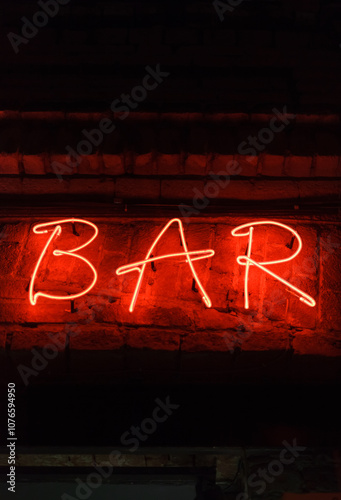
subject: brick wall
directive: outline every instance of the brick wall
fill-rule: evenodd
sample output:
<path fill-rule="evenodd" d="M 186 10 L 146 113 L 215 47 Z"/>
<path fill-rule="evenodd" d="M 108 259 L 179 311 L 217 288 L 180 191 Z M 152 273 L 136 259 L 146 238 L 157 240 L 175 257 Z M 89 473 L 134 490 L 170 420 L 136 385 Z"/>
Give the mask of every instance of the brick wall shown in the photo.
<path fill-rule="evenodd" d="M 11 202 L 15 196 L 25 197 L 45 196 L 48 200 L 71 201 L 82 198 L 112 201 L 113 197 L 124 200 L 142 200 L 179 203 L 193 201 L 193 197 L 208 197 L 211 205 L 225 200 L 249 200 L 258 201 L 270 199 L 300 203 L 315 199 L 333 201 L 339 200 L 341 189 L 340 181 L 341 173 L 339 136 L 340 128 L 338 116 L 290 115 L 285 130 L 273 134 L 270 142 L 265 143 L 259 136 L 277 114 L 221 114 L 217 115 L 132 113 L 124 120 L 118 113 L 98 114 L 30 113 L 3 112 L 0 121 L 1 134 L 0 143 L 0 190 L 3 202 Z M 99 124 L 103 118 L 110 119 L 116 128 L 109 134 L 104 134 L 95 147 L 83 135 L 99 129 Z M 221 183 L 219 189 L 212 187 L 212 179 L 226 178 L 230 174 L 233 179 L 229 185 Z M 256 148 L 249 145 L 250 138 L 257 138 Z M 88 145 L 88 154 L 84 155 L 84 140 Z"/>
<path fill-rule="evenodd" d="M 98 238 L 80 253 L 91 261 L 98 271 L 98 282 L 88 294 L 74 301 L 74 312 L 69 301 L 57 301 L 39 297 L 36 306 L 29 304 L 28 283 L 47 237 L 32 232 L 33 223 L 42 222 L 42 218 L 3 221 L 1 247 L 2 265 L 0 311 L 3 354 L 7 352 L 7 361 L 15 367 L 22 363 L 29 367 L 33 357 L 32 348 L 44 353 L 46 345 L 52 341 L 57 344 L 59 354 L 51 363 L 53 373 L 63 379 L 72 373 L 76 378 L 101 376 L 103 370 L 122 375 L 126 370 L 152 372 L 159 369 L 166 378 L 172 372 L 197 379 L 203 361 L 208 371 L 202 375 L 206 381 L 210 374 L 214 378 L 220 370 L 226 377 L 235 362 L 239 370 L 248 365 L 255 366 L 262 360 L 265 372 L 274 372 L 274 377 L 291 380 L 297 377 L 321 379 L 337 377 L 339 364 L 341 315 L 340 310 L 341 284 L 339 250 L 340 244 L 339 223 L 323 220 L 312 222 L 309 218 L 281 220 L 298 231 L 303 241 L 303 250 L 295 260 L 271 269 L 312 296 L 317 302 L 315 309 L 303 304 L 281 284 L 254 268 L 250 272 L 250 310 L 244 310 L 243 283 L 244 269 L 236 263 L 236 257 L 245 253 L 247 243 L 244 238 L 234 238 L 230 232 L 236 226 L 255 219 L 225 216 L 218 218 L 201 218 L 186 226 L 186 239 L 190 250 L 215 249 L 214 257 L 196 262 L 195 266 L 212 303 L 212 308 L 206 308 L 200 297 L 192 288 L 192 276 L 186 264 L 168 260 L 155 263 L 156 273 L 148 264 L 134 312 L 128 310 L 137 279 L 136 273 L 118 276 L 114 273 L 118 267 L 144 258 L 151 244 L 165 223 L 164 219 L 112 219 L 90 218 L 99 228 Z M 60 295 L 85 289 L 92 280 L 92 275 L 88 268 L 71 258 L 63 257 L 64 263 L 49 252 L 38 275 L 35 290 Z M 253 254 L 259 262 L 292 255 L 293 250 L 286 248 L 292 238 L 287 231 L 268 226 L 259 228 L 253 244 Z M 91 231 L 76 224 L 78 236 L 73 235 L 71 226 L 64 229 L 59 244 L 67 250 L 89 237 Z M 181 251 L 178 230 L 171 227 L 158 247 L 157 255 Z M 329 359 L 322 375 L 307 364 L 304 375 L 300 371 L 301 363 L 315 358 L 317 363 Z M 285 357 L 274 367 L 272 360 L 274 353 L 286 354 L 293 360 L 289 366 Z M 247 369 L 242 376 L 247 378 L 251 375 Z"/>

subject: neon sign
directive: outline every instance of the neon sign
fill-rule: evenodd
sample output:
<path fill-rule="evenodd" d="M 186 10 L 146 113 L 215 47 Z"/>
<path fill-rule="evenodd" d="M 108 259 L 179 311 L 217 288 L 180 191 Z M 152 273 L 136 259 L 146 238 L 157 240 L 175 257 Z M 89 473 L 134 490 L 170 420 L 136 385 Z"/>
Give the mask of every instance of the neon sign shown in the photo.
<path fill-rule="evenodd" d="M 259 221 L 241 225 L 231 231 L 232 235 L 238 237 L 245 236 L 249 236 L 247 251 L 246 255 L 238 256 L 237 259 L 238 264 L 246 266 L 244 282 L 244 292 L 245 308 L 249 309 L 249 304 L 248 283 L 250 266 L 253 265 L 259 268 L 284 284 L 294 292 L 299 298 L 299 300 L 311 307 L 315 307 L 316 303 L 312 297 L 268 269 L 265 266 L 287 262 L 294 259 L 300 252 L 302 248 L 302 240 L 298 233 L 288 226 L 281 223 L 270 221 Z M 251 258 L 254 228 L 256 225 L 273 225 L 281 227 L 291 232 L 298 241 L 298 247 L 295 253 L 289 257 L 282 259 L 265 262 L 258 262 Z M 246 232 L 239 232 L 242 230 L 246 229 L 249 228 Z"/>
<path fill-rule="evenodd" d="M 212 304 L 210 299 L 205 290 L 193 266 L 193 261 L 194 261 L 210 257 L 214 255 L 214 250 L 201 250 L 189 252 L 187 246 L 182 223 L 180 219 L 171 219 L 164 227 L 152 244 L 148 251 L 144 260 L 122 266 L 116 270 L 116 274 L 119 275 L 125 274 L 136 270 L 139 274 L 138 279 L 129 309 L 130 312 L 133 312 L 140 289 L 146 266 L 149 262 L 151 263 L 160 260 L 175 257 L 181 257 L 186 256 L 186 261 L 189 265 L 194 279 L 198 286 L 202 295 L 202 300 L 209 309 Z M 167 230 L 173 223 L 177 223 L 184 252 L 168 254 L 157 257 L 152 257 L 152 253 L 156 245 Z M 199 255 L 196 257 L 190 257 L 193 255 Z"/>
<path fill-rule="evenodd" d="M 61 220 L 40 224 L 34 226 L 33 231 L 36 234 L 45 234 L 49 232 L 49 230 L 44 228 L 55 226 L 38 260 L 32 275 L 29 287 L 29 299 L 31 304 L 35 305 L 39 296 L 42 297 L 58 300 L 72 300 L 82 296 L 89 292 L 94 286 L 97 280 L 97 272 L 93 265 L 85 258 L 75 253 L 87 246 L 98 236 L 98 229 L 96 225 L 86 220 L 78 219 L 72 218 L 74 219 L 69 219 Z M 46 253 L 48 248 L 54 239 L 56 239 L 62 232 L 62 228 L 61 224 L 69 223 L 73 223 L 77 222 L 91 226 L 94 230 L 94 235 L 82 245 L 67 251 L 55 249 L 52 254 L 55 256 L 60 256 L 65 255 L 74 257 L 81 260 L 87 264 L 92 271 L 94 276 L 92 282 L 88 288 L 77 294 L 62 296 L 57 296 L 39 292 L 34 293 L 34 286 L 36 277 L 41 263 Z"/>
<path fill-rule="evenodd" d="M 44 234 L 51 233 L 43 249 L 35 266 L 29 285 L 29 298 L 31 305 L 36 305 L 38 297 L 43 297 L 58 300 L 73 300 L 86 294 L 95 286 L 97 279 L 97 271 L 90 261 L 77 253 L 92 243 L 99 233 L 96 225 L 86 220 L 71 218 L 70 219 L 60 220 L 35 225 L 32 231 L 36 234 Z M 301 237 L 297 232 L 287 225 L 277 222 L 265 220 L 265 221 L 252 222 L 238 226 L 232 230 L 232 236 L 239 237 L 248 236 L 248 241 L 246 254 L 237 257 L 238 265 L 245 266 L 244 287 L 244 308 L 249 309 L 249 276 L 251 266 L 255 266 L 282 283 L 302 302 L 311 307 L 317 304 L 311 296 L 270 270 L 267 266 L 288 262 L 296 258 L 301 251 L 303 246 Z M 75 224 L 76 222 L 90 226 L 94 230 L 94 234 L 85 243 L 70 250 L 61 250 L 57 248 L 52 251 L 53 255 L 57 257 L 62 255 L 76 258 L 84 262 L 91 270 L 93 274 L 93 279 L 90 285 L 84 290 L 76 294 L 58 296 L 34 290 L 36 278 L 42 262 L 50 245 L 62 234 L 62 225 L 69 223 Z M 116 275 L 123 275 L 135 271 L 139 274 L 128 311 L 133 312 L 136 304 L 145 272 L 146 266 L 165 259 L 185 257 L 182 261 L 189 265 L 193 278 L 193 285 L 196 284 L 201 294 L 202 299 L 206 307 L 210 308 L 212 303 L 194 267 L 193 262 L 215 256 L 214 250 L 210 249 L 189 251 L 186 241 L 183 226 L 180 219 L 175 218 L 170 220 L 162 229 L 151 245 L 143 260 L 124 265 L 116 269 Z M 255 228 L 263 225 L 272 225 L 289 231 L 298 243 L 298 247 L 292 255 L 285 258 L 263 262 L 258 262 L 252 258 L 252 250 Z M 153 255 L 155 247 L 172 224 L 176 224 L 180 235 L 180 242 L 184 251 L 157 256 Z"/>

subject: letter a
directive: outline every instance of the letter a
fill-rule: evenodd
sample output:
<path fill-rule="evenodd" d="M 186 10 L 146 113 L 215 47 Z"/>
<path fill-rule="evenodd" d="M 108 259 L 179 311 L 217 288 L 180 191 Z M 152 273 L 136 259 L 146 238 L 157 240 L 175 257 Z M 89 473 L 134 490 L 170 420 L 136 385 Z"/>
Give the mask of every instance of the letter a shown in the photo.
<path fill-rule="evenodd" d="M 288 226 L 274 221 L 260 221 L 242 225 L 232 230 L 232 236 L 249 236 L 248 245 L 246 255 L 238 256 L 237 259 L 238 264 L 246 266 L 244 285 L 244 292 L 245 308 L 249 309 L 248 284 L 249 271 L 250 265 L 254 265 L 284 284 L 293 291 L 295 295 L 298 295 L 299 300 L 313 308 L 316 304 L 315 300 L 301 290 L 268 269 L 264 266 L 287 262 L 294 259 L 300 252 L 302 248 L 302 240 L 298 233 Z M 291 232 L 293 236 L 297 238 L 298 242 L 298 248 L 294 254 L 287 258 L 271 261 L 259 263 L 252 259 L 251 256 L 254 227 L 252 227 L 258 225 L 273 225 L 281 227 Z M 239 231 L 249 227 L 248 231 L 239 232 Z"/>
<path fill-rule="evenodd" d="M 210 257 L 214 255 L 214 251 L 209 249 L 208 250 L 188 251 L 183 228 L 182 223 L 180 219 L 171 219 L 164 227 L 157 237 L 148 251 L 145 260 L 122 266 L 116 270 L 116 274 L 119 275 L 125 274 L 134 271 L 138 271 L 139 275 L 130 306 L 129 311 L 133 312 L 139 292 L 147 263 L 173 257 L 186 257 L 186 261 L 190 267 L 194 279 L 202 295 L 202 299 L 207 307 L 211 307 L 211 303 L 210 299 L 202 285 L 193 265 L 193 261 L 194 261 Z M 178 224 L 179 233 L 180 233 L 181 242 L 184 252 L 164 255 L 157 257 L 153 257 L 152 253 L 156 245 L 167 230 L 174 222 Z M 192 258 L 191 255 L 199 255 L 196 257 Z"/>
<path fill-rule="evenodd" d="M 43 234 L 48 232 L 48 229 L 41 229 L 51 226 L 56 226 L 53 230 L 51 235 L 46 244 L 39 258 L 32 275 L 29 288 L 29 297 L 31 305 L 35 305 L 39 296 L 59 300 L 73 300 L 89 292 L 95 284 L 97 280 L 97 272 L 93 265 L 85 258 L 74 252 L 76 252 L 89 245 L 98 235 L 98 228 L 92 223 L 88 221 L 80 219 L 65 219 L 36 225 L 33 229 L 35 234 Z M 77 222 L 91 226 L 95 231 L 93 236 L 82 245 L 69 251 L 65 251 L 56 249 L 52 252 L 54 256 L 60 256 L 65 255 L 74 257 L 81 260 L 87 264 L 93 272 L 94 277 L 90 286 L 85 290 L 77 294 L 62 296 L 56 296 L 40 292 L 34 293 L 34 286 L 37 273 L 44 256 L 52 241 L 61 234 L 62 228 L 60 224 L 64 224 L 69 222 L 73 223 Z"/>

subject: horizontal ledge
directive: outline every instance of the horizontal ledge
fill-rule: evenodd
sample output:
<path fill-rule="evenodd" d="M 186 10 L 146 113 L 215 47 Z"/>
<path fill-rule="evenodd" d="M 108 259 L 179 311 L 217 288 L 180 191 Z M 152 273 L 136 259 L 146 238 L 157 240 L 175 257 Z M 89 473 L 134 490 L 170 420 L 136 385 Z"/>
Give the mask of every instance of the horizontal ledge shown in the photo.
<path fill-rule="evenodd" d="M 30 203 L 26 204 L 22 197 L 16 198 L 11 195 L 10 200 L 2 199 L 5 203 L 0 209 L 0 217 L 4 219 L 23 218 L 38 218 L 42 219 L 51 217 L 70 216 L 71 210 L 73 217 L 109 218 L 142 220 L 147 218 L 158 219 L 173 217 L 183 218 L 178 205 L 190 203 L 186 200 L 177 202 L 158 202 L 109 199 L 105 202 L 76 200 L 66 200 L 62 202 L 48 203 L 44 200 L 34 205 Z M 191 221 L 202 222 L 207 222 L 207 217 L 221 219 L 221 217 L 235 217 L 239 215 L 261 217 L 275 217 L 302 220 L 339 223 L 341 213 L 341 201 L 328 201 L 314 202 L 302 201 L 298 203 L 294 201 L 281 201 L 271 200 L 270 205 L 268 200 L 260 201 L 223 200 L 219 202 L 211 203 L 203 210 L 190 214 Z"/>

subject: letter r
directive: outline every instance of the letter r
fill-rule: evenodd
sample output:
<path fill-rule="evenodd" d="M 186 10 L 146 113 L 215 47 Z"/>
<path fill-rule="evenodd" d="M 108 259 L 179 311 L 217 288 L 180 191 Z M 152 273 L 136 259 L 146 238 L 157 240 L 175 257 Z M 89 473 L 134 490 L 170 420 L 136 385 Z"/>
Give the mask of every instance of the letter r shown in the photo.
<path fill-rule="evenodd" d="M 241 225 L 232 230 L 232 235 L 238 237 L 245 236 L 249 237 L 246 255 L 241 255 L 237 257 L 238 264 L 246 266 L 244 285 L 244 292 L 245 308 L 249 309 L 249 302 L 248 281 L 250 266 L 254 265 L 268 274 L 281 282 L 293 291 L 295 295 L 299 297 L 299 300 L 313 308 L 316 304 L 315 300 L 310 296 L 301 290 L 268 269 L 265 266 L 287 262 L 294 259 L 300 252 L 302 248 L 302 240 L 298 233 L 288 226 L 279 222 L 271 221 L 258 221 Z M 290 257 L 264 262 L 258 262 L 251 258 L 252 247 L 254 227 L 261 225 L 274 225 L 288 230 L 298 240 L 298 248 Z"/>

